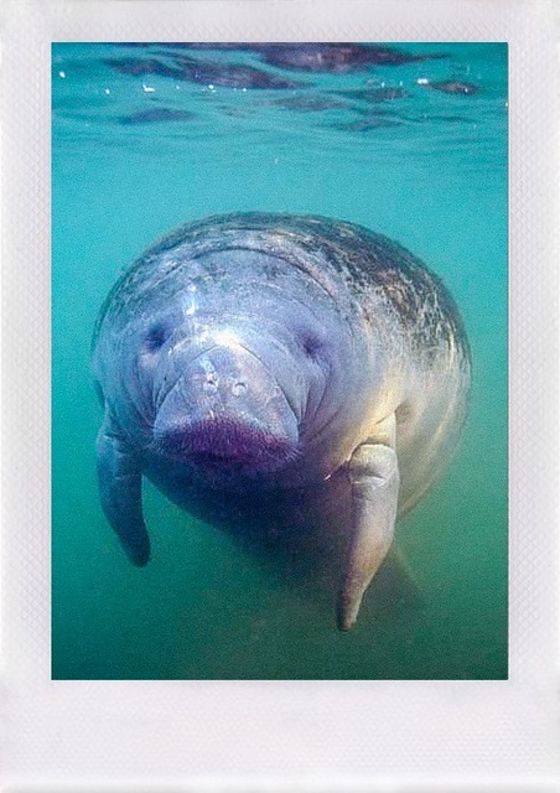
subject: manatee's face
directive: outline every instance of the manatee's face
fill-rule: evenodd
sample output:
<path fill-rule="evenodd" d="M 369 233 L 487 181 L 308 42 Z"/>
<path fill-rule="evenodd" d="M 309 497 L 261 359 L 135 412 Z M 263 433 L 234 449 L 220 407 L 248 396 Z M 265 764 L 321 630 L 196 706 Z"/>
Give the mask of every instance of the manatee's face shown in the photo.
<path fill-rule="evenodd" d="M 294 282 L 259 283 L 218 277 L 185 284 L 177 298 L 161 305 L 137 325 L 126 345 L 134 351 L 135 384 L 130 395 L 150 430 L 149 450 L 170 459 L 186 462 L 208 481 L 216 483 L 239 477 L 266 477 L 286 467 L 302 454 L 305 444 L 317 434 L 337 409 L 336 399 L 332 397 L 332 385 L 343 364 L 347 339 L 332 299 L 312 301 L 314 287 Z M 244 262 L 258 255 L 244 253 Z M 243 273 L 241 265 L 235 271 Z"/>

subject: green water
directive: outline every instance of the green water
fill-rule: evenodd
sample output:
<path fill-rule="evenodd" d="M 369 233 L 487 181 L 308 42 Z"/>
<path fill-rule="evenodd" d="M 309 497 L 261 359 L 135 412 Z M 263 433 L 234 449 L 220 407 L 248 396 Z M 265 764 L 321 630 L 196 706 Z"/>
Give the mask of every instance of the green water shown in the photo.
<path fill-rule="evenodd" d="M 341 678 L 505 678 L 507 671 L 507 52 L 503 45 L 401 45 L 408 52 L 446 52 L 448 58 L 343 74 L 310 74 L 267 69 L 270 73 L 314 84 L 302 89 L 257 90 L 198 84 L 159 74 L 135 76 L 114 71 L 103 58 L 169 58 L 162 45 L 128 48 L 114 45 L 58 44 L 53 47 L 53 405 L 52 510 L 53 678 L 156 678 Z M 146 483 L 143 498 L 153 545 L 152 563 L 140 571 L 128 564 L 101 512 L 96 489 L 94 443 L 101 415 L 91 382 L 89 350 L 95 314 L 118 272 L 156 238 L 186 220 L 237 209 L 318 213 L 360 223 L 400 241 L 442 276 L 462 310 L 472 346 L 474 374 L 471 408 L 460 447 L 445 477 L 398 527 L 396 539 L 417 580 L 422 597 L 370 589 L 353 632 L 338 633 L 334 617 L 335 584 L 317 572 L 297 577 L 285 558 L 260 558 L 217 529 L 194 520 Z M 347 99 L 338 92 L 383 85 L 404 89 L 408 95 L 385 101 Z M 474 95 L 441 93 L 416 81 L 452 78 L 481 86 Z M 342 101 L 342 107 L 286 107 L 276 101 L 301 96 Z M 195 54 L 206 60 L 262 65 L 251 52 Z M 163 108 L 193 115 L 158 120 L 152 110 Z M 151 110 L 142 124 L 134 114 Z"/>

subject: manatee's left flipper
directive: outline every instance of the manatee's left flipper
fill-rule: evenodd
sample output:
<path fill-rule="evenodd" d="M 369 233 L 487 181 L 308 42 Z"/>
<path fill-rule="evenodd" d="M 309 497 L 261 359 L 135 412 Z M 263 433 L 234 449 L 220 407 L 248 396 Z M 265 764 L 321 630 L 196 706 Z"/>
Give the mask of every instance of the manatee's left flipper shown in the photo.
<path fill-rule="evenodd" d="M 96 447 L 98 480 L 101 504 L 108 521 L 116 533 L 130 561 L 137 566 L 144 566 L 150 559 L 150 542 L 143 518 L 141 496 L 141 471 L 139 462 L 128 441 L 107 411 L 98 435 Z"/>
<path fill-rule="evenodd" d="M 352 533 L 346 566 L 338 602 L 337 616 L 339 630 L 349 630 L 355 623 L 364 592 L 383 561 L 392 543 L 397 509 L 400 482 L 398 464 L 393 438 L 394 434 L 389 425 L 389 431 L 360 445 L 354 452 L 348 464 L 348 470 L 351 482 L 351 495 Z"/>

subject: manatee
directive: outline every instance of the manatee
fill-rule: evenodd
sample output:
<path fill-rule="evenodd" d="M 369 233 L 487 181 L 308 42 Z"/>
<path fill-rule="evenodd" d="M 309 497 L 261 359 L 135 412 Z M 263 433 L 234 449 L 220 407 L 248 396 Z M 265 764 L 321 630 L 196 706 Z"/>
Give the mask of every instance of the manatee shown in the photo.
<path fill-rule="evenodd" d="M 322 514 L 334 515 L 346 540 L 339 562 L 337 625 L 346 631 L 355 623 L 364 593 L 391 549 L 396 519 L 412 509 L 446 467 L 457 444 L 467 411 L 471 367 L 469 345 L 457 306 L 439 277 L 400 244 L 358 225 L 322 217 L 259 213 L 237 213 L 188 223 L 153 245 L 119 277 L 100 310 L 93 335 L 92 368 L 105 413 L 96 445 L 100 501 L 105 514 L 132 563 L 145 566 L 150 556 L 150 542 L 142 511 L 142 476 L 151 479 L 163 492 L 184 505 L 205 504 L 219 519 L 243 501 L 269 520 L 273 498 L 290 506 L 300 523 L 312 515 L 321 526 Z"/>

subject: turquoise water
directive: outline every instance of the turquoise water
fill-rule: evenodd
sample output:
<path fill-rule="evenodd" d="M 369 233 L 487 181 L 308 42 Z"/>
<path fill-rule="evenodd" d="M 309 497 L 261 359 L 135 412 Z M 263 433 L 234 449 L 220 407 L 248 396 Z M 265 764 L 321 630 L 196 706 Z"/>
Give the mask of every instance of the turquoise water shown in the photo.
<path fill-rule="evenodd" d="M 500 44 L 400 45 L 409 54 L 443 53 L 447 57 L 345 72 L 315 73 L 268 66 L 256 51 L 188 51 L 159 44 L 142 46 L 59 44 L 53 46 L 53 407 L 52 510 L 53 678 L 309 678 L 478 679 L 507 677 L 507 50 Z M 397 544 L 417 580 L 420 596 L 387 577 L 368 592 L 355 630 L 342 634 L 334 626 L 334 581 L 320 570 L 304 569 L 297 559 L 252 554 L 224 533 L 183 513 L 148 483 L 144 490 L 145 513 L 152 530 L 152 563 L 139 571 L 128 564 L 100 510 L 95 477 L 94 441 L 102 415 L 91 382 L 89 354 L 92 329 L 99 306 L 119 272 L 152 241 L 184 221 L 238 209 L 322 214 L 356 222 L 396 239 L 421 258 L 446 281 L 462 312 L 473 349 L 472 403 L 461 445 L 447 474 L 397 527 Z M 239 63 L 306 86 L 257 88 L 247 84 L 247 73 L 226 68 Z M 186 55 L 214 66 L 198 69 L 202 82 L 193 82 L 175 64 Z M 479 87 L 476 93 L 448 93 L 425 83 L 452 80 Z"/>

